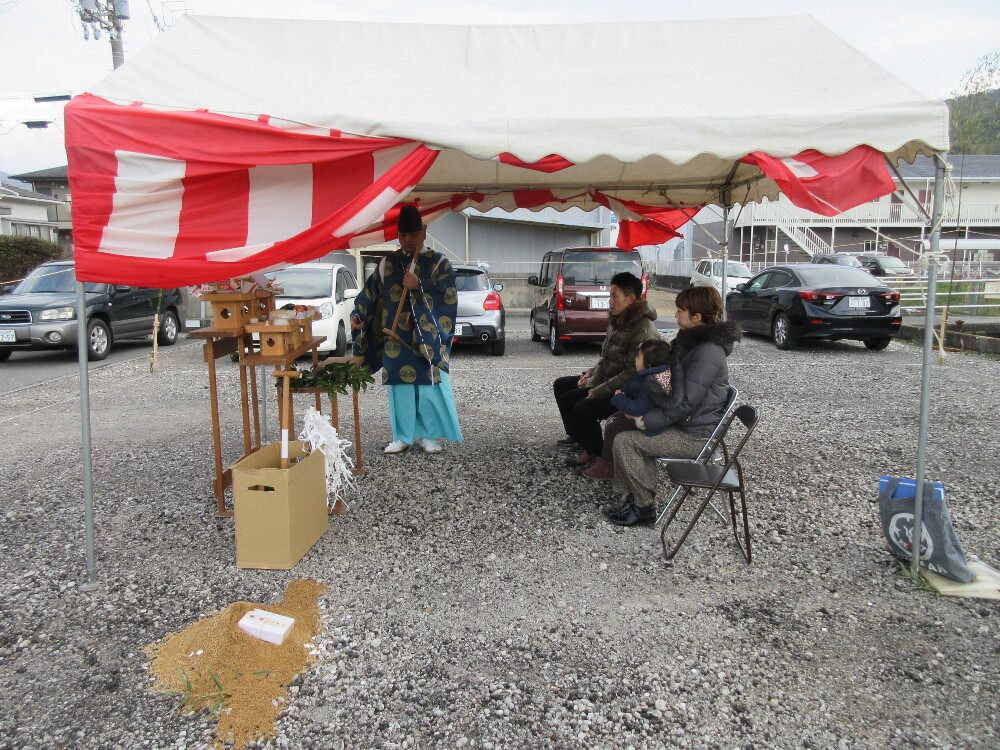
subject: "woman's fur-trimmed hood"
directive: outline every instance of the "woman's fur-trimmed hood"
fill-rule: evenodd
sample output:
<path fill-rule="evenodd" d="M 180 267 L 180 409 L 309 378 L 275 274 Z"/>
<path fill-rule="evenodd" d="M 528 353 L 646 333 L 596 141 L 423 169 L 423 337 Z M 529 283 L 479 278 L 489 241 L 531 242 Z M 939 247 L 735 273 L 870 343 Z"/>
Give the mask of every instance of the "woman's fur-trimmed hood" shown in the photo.
<path fill-rule="evenodd" d="M 722 321 L 715 323 L 697 325 L 690 328 L 680 330 L 675 339 L 673 345 L 679 356 L 704 343 L 715 343 L 722 347 L 727 356 L 732 352 L 735 342 L 742 340 L 742 330 L 738 323 L 731 321 Z"/>

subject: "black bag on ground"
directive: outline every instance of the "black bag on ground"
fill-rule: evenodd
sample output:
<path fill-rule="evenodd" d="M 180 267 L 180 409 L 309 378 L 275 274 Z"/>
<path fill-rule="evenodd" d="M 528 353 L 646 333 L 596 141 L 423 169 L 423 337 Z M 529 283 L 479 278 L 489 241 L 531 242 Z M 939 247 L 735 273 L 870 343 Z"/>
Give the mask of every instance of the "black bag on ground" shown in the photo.
<path fill-rule="evenodd" d="M 975 580 L 975 574 L 969 569 L 965 555 L 955 535 L 944 497 L 942 483 L 924 482 L 920 564 L 933 572 L 958 582 L 967 583 Z M 911 561 L 914 532 L 914 507 L 916 484 L 915 480 L 884 476 L 879 481 L 879 511 L 883 532 L 893 554 L 903 560 Z"/>

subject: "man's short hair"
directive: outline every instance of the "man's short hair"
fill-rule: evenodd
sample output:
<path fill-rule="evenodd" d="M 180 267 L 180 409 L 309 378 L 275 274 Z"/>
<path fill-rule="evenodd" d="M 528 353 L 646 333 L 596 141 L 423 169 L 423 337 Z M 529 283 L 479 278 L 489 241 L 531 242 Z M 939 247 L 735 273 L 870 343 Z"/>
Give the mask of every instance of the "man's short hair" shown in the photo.
<path fill-rule="evenodd" d="M 642 354 L 646 369 L 669 363 L 671 355 L 671 347 L 669 343 L 660 339 L 650 339 L 642 343 L 639 350 Z"/>
<path fill-rule="evenodd" d="M 642 293 L 642 281 L 632 273 L 627 271 L 615 274 L 611 279 L 611 285 L 617 286 L 621 290 L 627 295 L 631 294 L 639 298 Z"/>
<path fill-rule="evenodd" d="M 400 234 L 406 233 L 419 232 L 423 227 L 423 222 L 419 210 L 413 204 L 406 204 L 401 207 L 397 223 L 397 232 Z"/>
<path fill-rule="evenodd" d="M 702 323 L 715 323 L 721 319 L 722 311 L 722 298 L 714 287 L 697 286 L 682 290 L 676 297 L 675 304 L 678 309 L 687 311 L 690 315 L 701 314 Z"/>

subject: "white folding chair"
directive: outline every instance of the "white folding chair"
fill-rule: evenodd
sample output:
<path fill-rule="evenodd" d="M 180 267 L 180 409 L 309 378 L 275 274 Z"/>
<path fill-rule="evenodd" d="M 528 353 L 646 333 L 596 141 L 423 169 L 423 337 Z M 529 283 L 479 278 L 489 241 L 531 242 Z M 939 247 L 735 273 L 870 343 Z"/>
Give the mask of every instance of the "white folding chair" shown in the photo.
<path fill-rule="evenodd" d="M 722 434 L 725 430 L 731 416 L 736 409 L 736 404 L 739 393 L 735 386 L 729 384 L 727 398 L 722 416 L 712 433 L 707 439 L 699 454 L 694 458 L 658 457 L 658 465 L 667 467 L 672 463 L 680 462 L 703 465 L 720 462 L 723 458 L 721 453 L 716 447 Z M 654 526 L 660 524 L 682 491 L 682 487 L 677 487 L 656 519 Z M 728 524 L 729 518 L 714 503 L 710 503 L 710 507 L 720 518 L 723 524 Z"/>

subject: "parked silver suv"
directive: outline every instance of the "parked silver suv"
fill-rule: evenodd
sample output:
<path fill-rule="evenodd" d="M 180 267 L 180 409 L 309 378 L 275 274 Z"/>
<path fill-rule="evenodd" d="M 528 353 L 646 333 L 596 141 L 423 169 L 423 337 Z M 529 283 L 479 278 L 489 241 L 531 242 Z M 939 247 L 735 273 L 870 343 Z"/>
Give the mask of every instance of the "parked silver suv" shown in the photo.
<path fill-rule="evenodd" d="M 54 349 L 71 349 L 77 346 L 76 285 L 73 262 L 68 260 L 49 262 L 36 268 L 9 293 L 0 298 L 0 362 L 7 360 L 13 352 Z M 176 342 L 181 331 L 179 312 L 182 307 L 182 295 L 179 289 L 157 289 L 87 282 L 85 286 L 87 325 L 87 347 L 89 360 L 104 360 L 117 340 L 142 338 L 153 334 L 154 315 L 159 312 L 159 328 L 155 331 L 159 344 L 169 346 Z"/>
<path fill-rule="evenodd" d="M 503 288 L 503 284 L 492 284 L 487 263 L 475 264 L 451 264 L 456 273 L 457 309 L 454 336 L 454 341 L 458 343 L 472 343 L 488 345 L 493 356 L 502 356 L 505 351 L 505 312 L 499 293 Z"/>

